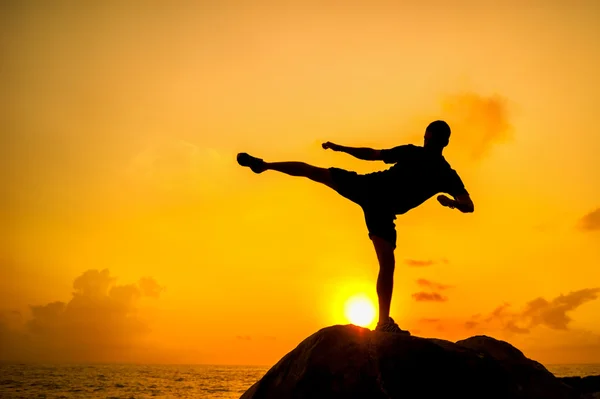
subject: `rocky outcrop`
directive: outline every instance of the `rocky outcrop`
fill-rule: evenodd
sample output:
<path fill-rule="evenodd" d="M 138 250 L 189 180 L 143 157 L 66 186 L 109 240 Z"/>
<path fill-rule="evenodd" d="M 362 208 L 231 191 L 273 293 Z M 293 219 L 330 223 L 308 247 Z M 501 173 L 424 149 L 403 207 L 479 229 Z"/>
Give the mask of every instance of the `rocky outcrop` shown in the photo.
<path fill-rule="evenodd" d="M 306 339 L 277 363 L 255 384 L 240 399 L 312 399 L 359 398 L 378 399 L 441 398 L 482 399 L 572 399 L 579 398 L 578 390 L 557 378 L 540 364 L 524 356 L 522 352 L 505 342 L 484 336 L 478 336 L 454 343 L 443 340 L 377 332 L 351 325 L 337 325 L 322 329 Z"/>
<path fill-rule="evenodd" d="M 595 376 L 575 377 L 564 377 L 560 378 L 561 381 L 575 389 L 580 395 L 581 399 L 600 399 L 600 375 Z"/>

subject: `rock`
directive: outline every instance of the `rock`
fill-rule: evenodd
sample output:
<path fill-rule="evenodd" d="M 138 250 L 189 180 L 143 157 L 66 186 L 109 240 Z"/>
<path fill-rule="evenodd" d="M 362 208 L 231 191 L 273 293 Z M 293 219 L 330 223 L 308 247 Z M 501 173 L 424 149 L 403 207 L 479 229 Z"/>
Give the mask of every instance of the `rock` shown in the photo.
<path fill-rule="evenodd" d="M 497 340 L 486 336 L 476 336 L 457 342 L 456 344 L 476 351 L 480 353 L 484 353 L 498 361 L 504 372 L 510 375 L 511 383 L 516 385 L 528 393 L 529 397 L 543 398 L 548 387 L 560 381 L 541 364 L 533 360 L 529 359 L 519 350 L 506 342 Z"/>
<path fill-rule="evenodd" d="M 595 376 L 577 377 L 564 377 L 560 378 L 561 381 L 575 389 L 583 398 L 600 398 L 600 375 Z"/>
<path fill-rule="evenodd" d="M 517 349 L 505 342 L 482 336 L 473 337 L 456 343 L 443 340 L 377 332 L 351 325 L 337 325 L 322 329 L 307 338 L 270 369 L 263 377 L 242 395 L 241 399 L 311 399 L 360 398 L 377 399 L 442 398 L 481 399 L 574 399 L 580 397 L 575 390 L 555 377 L 540 364 L 527 358 Z"/>

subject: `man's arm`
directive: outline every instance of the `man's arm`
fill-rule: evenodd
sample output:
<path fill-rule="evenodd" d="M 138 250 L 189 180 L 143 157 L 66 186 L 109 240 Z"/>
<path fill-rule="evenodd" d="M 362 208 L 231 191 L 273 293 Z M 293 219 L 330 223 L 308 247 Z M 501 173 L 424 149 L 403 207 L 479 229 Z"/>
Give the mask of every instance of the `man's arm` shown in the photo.
<path fill-rule="evenodd" d="M 440 191 L 449 194 L 455 199 L 452 199 L 444 195 L 439 195 L 437 198 L 438 202 L 443 206 L 449 207 L 451 209 L 455 209 L 455 208 L 464 213 L 470 213 L 474 212 L 474 205 L 467 190 L 466 189 L 460 177 L 456 172 L 456 171 L 450 168 L 445 176 L 444 189 Z"/>
<path fill-rule="evenodd" d="M 449 207 L 451 209 L 455 209 L 455 208 L 464 213 L 470 213 L 474 212 L 474 205 L 471 199 L 469 194 L 463 194 L 456 196 L 454 200 L 444 195 L 439 195 L 437 198 L 438 202 L 443 206 Z"/>
<path fill-rule="evenodd" d="M 353 156 L 358 159 L 370 161 L 376 161 L 383 160 L 381 153 L 381 150 L 363 147 L 349 147 L 336 144 L 329 142 L 321 144 L 324 149 L 331 149 L 334 151 L 343 152 Z"/>

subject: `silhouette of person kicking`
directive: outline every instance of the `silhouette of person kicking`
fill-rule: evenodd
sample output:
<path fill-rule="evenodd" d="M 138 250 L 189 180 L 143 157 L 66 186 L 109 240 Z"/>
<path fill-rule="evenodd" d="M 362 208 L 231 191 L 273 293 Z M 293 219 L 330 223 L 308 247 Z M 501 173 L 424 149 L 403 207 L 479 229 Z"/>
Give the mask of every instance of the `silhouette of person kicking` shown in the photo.
<path fill-rule="evenodd" d="M 330 187 L 344 197 L 359 205 L 363 210 L 368 234 L 374 245 L 379 264 L 379 270 L 376 287 L 378 296 L 379 314 L 378 323 L 375 330 L 408 334 L 410 332 L 401 329 L 389 315 L 393 288 L 393 276 L 395 265 L 396 231 L 394 221 L 397 215 L 404 214 L 439 193 L 447 193 L 455 199 L 442 195 L 437 196 L 438 202 L 443 206 L 458 210 L 464 213 L 474 212 L 474 205 L 460 177 L 442 155 L 443 149 L 448 145 L 451 132 L 450 128 L 446 122 L 438 120 L 429 124 L 425 130 L 423 146 L 403 145 L 388 149 L 357 148 L 344 146 L 328 142 L 322 144 L 323 148 L 347 153 L 361 160 L 380 161 L 394 165 L 387 170 L 364 174 L 337 168 L 321 168 L 301 162 L 266 162 L 262 159 L 243 153 L 237 154 L 237 161 L 241 166 L 248 167 L 256 174 L 271 170 L 294 176 L 301 176 Z"/>

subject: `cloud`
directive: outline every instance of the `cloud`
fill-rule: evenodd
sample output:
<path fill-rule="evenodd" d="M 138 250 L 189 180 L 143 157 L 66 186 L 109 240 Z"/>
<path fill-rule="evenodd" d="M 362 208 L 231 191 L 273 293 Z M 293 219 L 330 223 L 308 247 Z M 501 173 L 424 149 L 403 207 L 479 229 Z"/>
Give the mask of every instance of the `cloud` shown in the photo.
<path fill-rule="evenodd" d="M 505 314 L 507 308 L 511 306 L 510 305 L 509 303 L 504 303 L 493 310 L 490 314 L 485 320 L 485 322 L 489 322 L 493 320 L 494 319 L 502 318 Z"/>
<path fill-rule="evenodd" d="M 431 260 L 421 261 L 423 260 L 418 260 L 406 259 L 405 262 L 408 266 L 417 267 L 424 267 L 433 265 L 435 262 Z"/>
<path fill-rule="evenodd" d="M 556 297 L 552 301 L 548 301 L 543 298 L 537 298 L 529 302 L 519 316 L 520 319 L 528 323 L 529 327 L 532 328 L 539 325 L 543 325 L 552 329 L 562 330 L 566 330 L 571 320 L 567 313 L 572 311 L 587 302 L 597 299 L 600 292 L 600 288 L 584 289 Z"/>
<path fill-rule="evenodd" d="M 417 284 L 422 287 L 440 290 L 444 290 L 450 288 L 451 288 L 451 286 L 438 283 L 429 280 L 423 279 L 422 278 L 417 280 Z"/>
<path fill-rule="evenodd" d="M 93 270 L 88 270 L 74 280 L 73 287 L 76 290 L 76 294 L 79 295 L 91 298 L 97 298 L 105 296 L 109 288 L 115 283 L 116 279 L 111 277 L 108 269 L 101 270 L 103 271 Z"/>
<path fill-rule="evenodd" d="M 436 323 L 440 321 L 440 319 L 438 318 L 421 318 L 419 321 L 423 323 Z"/>
<path fill-rule="evenodd" d="M 441 263 L 446 264 L 450 263 L 449 262 L 446 258 L 443 258 L 438 261 L 430 259 L 428 260 L 404 259 L 404 263 L 407 265 L 411 267 L 426 267 Z"/>
<path fill-rule="evenodd" d="M 420 301 L 425 302 L 425 301 L 434 302 L 444 302 L 448 300 L 448 298 L 437 292 L 431 292 L 421 291 L 416 293 L 412 294 L 412 296 L 416 301 Z M 438 283 L 422 278 L 417 280 L 417 284 L 422 287 L 432 290 L 444 290 L 451 287 L 448 285 Z"/>
<path fill-rule="evenodd" d="M 5 326 L 13 326 L 22 322 L 22 316 L 21 312 L 14 310 L 8 310 L 6 311 L 0 312 L 0 323 Z"/>
<path fill-rule="evenodd" d="M 434 292 L 425 292 L 421 292 L 413 293 L 412 296 L 416 301 L 424 301 L 439 302 L 443 302 L 447 301 L 447 297 L 445 297 L 438 293 Z"/>
<path fill-rule="evenodd" d="M 506 323 L 505 328 L 507 330 L 510 332 L 520 334 L 526 334 L 530 332 L 530 330 L 529 329 L 520 327 L 516 325 L 514 321 L 510 321 Z"/>
<path fill-rule="evenodd" d="M 143 294 L 144 295 L 149 297 L 158 298 L 161 292 L 165 290 L 165 288 L 159 285 L 153 278 L 149 277 L 144 277 L 139 280 L 138 285 Z"/>
<path fill-rule="evenodd" d="M 18 326 L 8 324 L 6 314 L 0 320 L 3 331 L 1 338 L 17 348 L 7 355 L 0 354 L 0 359 L 21 360 L 54 361 L 109 361 L 122 360 L 135 351 L 142 352 L 150 348 L 144 348 L 144 339 L 150 331 L 148 321 L 143 319 L 138 305 L 144 297 L 158 298 L 161 290 L 155 280 L 148 277 L 141 279 L 139 284 L 118 285 L 107 269 L 102 270 L 88 270 L 74 280 L 72 297 L 68 302 L 56 301 L 41 305 L 31 306 L 31 318 Z"/>
<path fill-rule="evenodd" d="M 439 263 L 439 262 L 432 260 L 421 260 L 409 259 L 405 259 L 404 262 L 407 265 L 413 267 L 425 267 L 434 265 Z M 446 264 L 449 262 L 445 259 L 442 259 L 441 262 Z"/>
<path fill-rule="evenodd" d="M 499 95 L 485 96 L 470 92 L 450 95 L 442 99 L 442 108 L 444 117 L 451 127 L 452 131 L 451 143 L 456 143 L 457 147 L 467 151 L 471 159 L 477 160 L 488 154 L 493 145 L 507 142 L 512 138 L 513 128 L 509 121 L 507 99 Z"/>
<path fill-rule="evenodd" d="M 472 329 L 478 326 L 479 324 L 478 322 L 474 321 L 466 321 L 464 325 L 466 329 Z"/>
<path fill-rule="evenodd" d="M 600 208 L 598 208 L 585 215 L 579 220 L 579 224 L 578 226 L 581 231 L 593 231 L 600 230 Z"/>
<path fill-rule="evenodd" d="M 519 306 L 503 303 L 485 313 L 472 314 L 468 319 L 446 315 L 436 319 L 419 319 L 415 326 L 419 328 L 424 336 L 438 334 L 440 327 L 444 328 L 441 338 L 451 340 L 465 339 L 465 336 L 486 335 L 507 341 L 523 351 L 529 357 L 545 363 L 558 363 L 562 362 L 579 363 L 593 363 L 600 354 L 600 335 L 596 330 L 589 331 L 576 328 L 571 318 L 571 312 L 576 311 L 579 307 L 600 297 L 600 288 L 587 288 L 559 295 L 549 299 L 537 297 Z"/>
<path fill-rule="evenodd" d="M 22 321 L 20 317 L 16 320 L 11 311 L 0 312 L 0 361 L 18 362 L 24 360 L 27 356 L 27 352 L 30 350 L 31 346 L 27 336 L 22 332 Z"/>
<path fill-rule="evenodd" d="M 596 299 L 600 296 L 600 288 L 590 288 L 571 292 L 565 295 L 560 295 L 549 301 L 541 297 L 536 298 L 530 301 L 519 311 L 510 311 L 510 306 L 507 302 L 497 307 L 477 326 L 482 327 L 490 327 L 494 324 L 499 324 L 503 330 L 513 333 L 524 334 L 528 333 L 533 329 L 537 327 L 544 327 L 552 330 L 567 331 L 569 325 L 572 320 L 568 313 L 573 311 L 582 305 Z M 474 322 L 469 324 L 474 327 Z"/>

